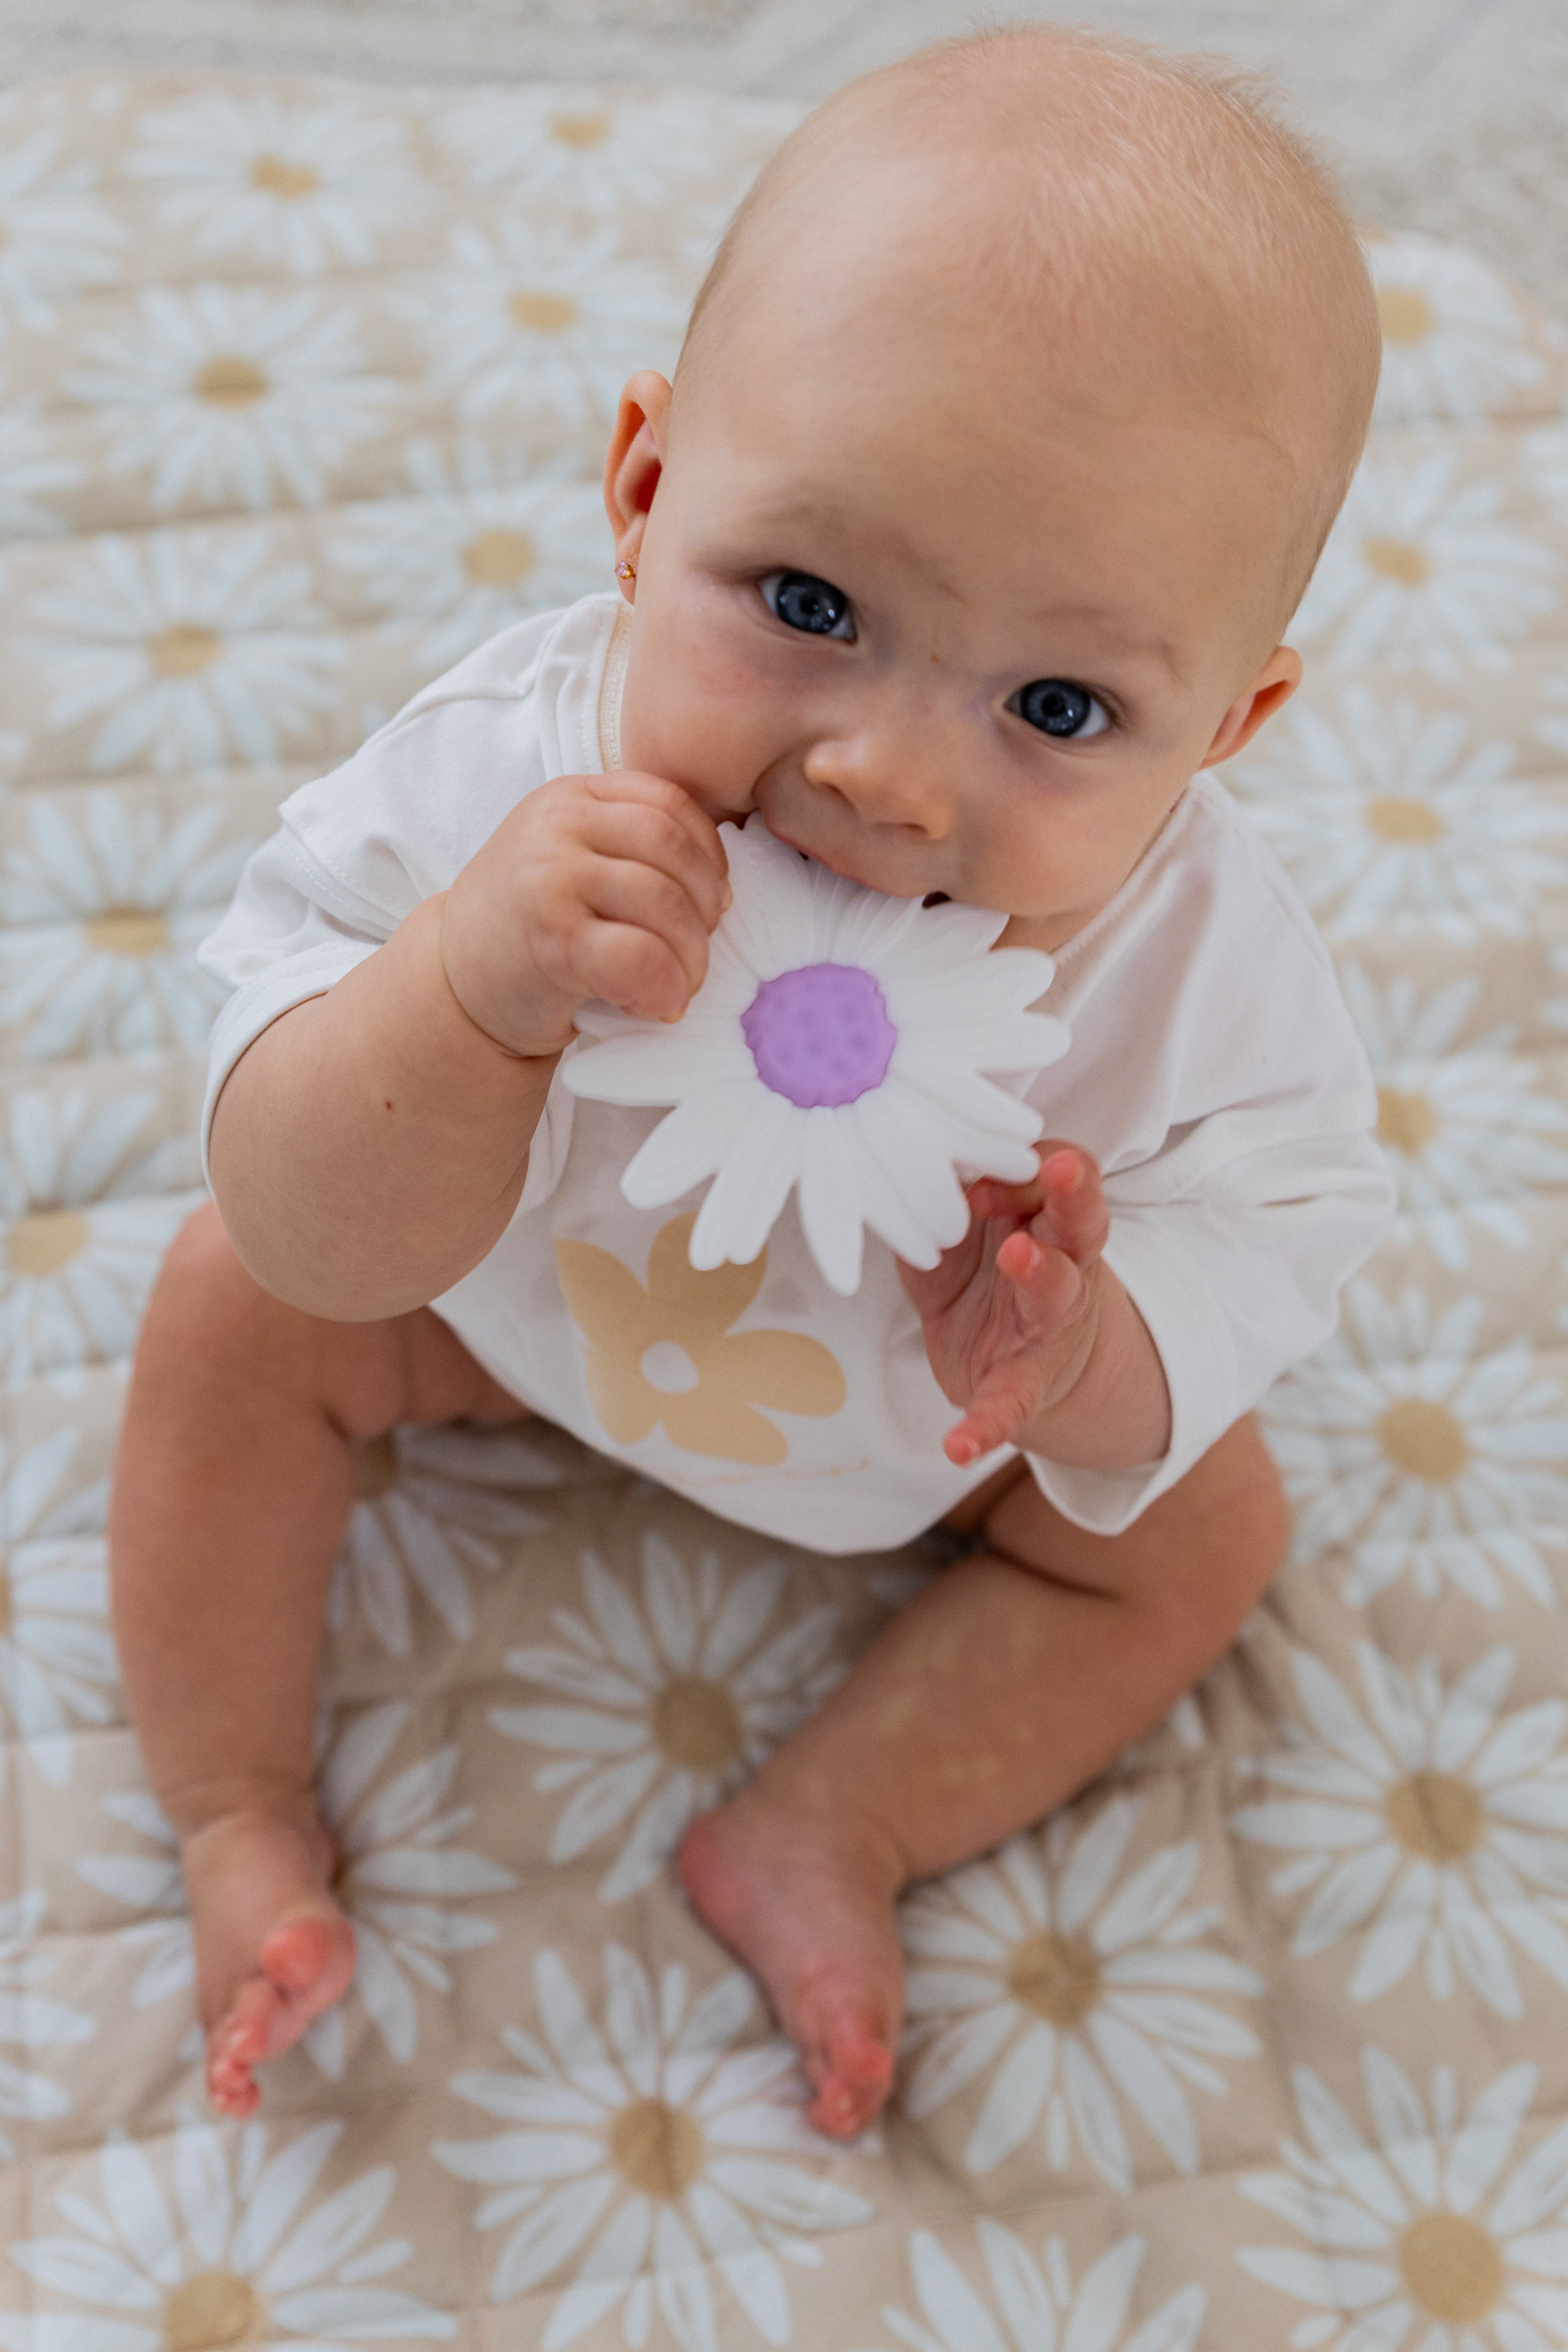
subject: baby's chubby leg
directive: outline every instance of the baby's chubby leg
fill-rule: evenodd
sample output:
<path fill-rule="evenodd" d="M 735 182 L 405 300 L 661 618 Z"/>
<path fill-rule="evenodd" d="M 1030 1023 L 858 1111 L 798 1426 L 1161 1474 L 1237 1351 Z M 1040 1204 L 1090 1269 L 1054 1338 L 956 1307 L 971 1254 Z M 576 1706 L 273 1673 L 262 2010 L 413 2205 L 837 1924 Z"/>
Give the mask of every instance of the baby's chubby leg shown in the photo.
<path fill-rule="evenodd" d="M 255 2063 L 281 2053 L 347 1987 L 354 1969 L 352 1929 L 330 1892 L 333 1855 L 311 1797 L 316 1673 L 330 1574 L 353 1497 L 352 1444 L 407 1422 L 516 1419 L 522 1412 L 429 1309 L 364 1324 L 322 1322 L 273 1298 L 247 1274 L 210 1205 L 188 1221 L 165 1260 L 142 1329 L 115 1470 L 110 1520 L 113 1617 L 129 1703 L 154 1792 L 179 1836 L 195 1938 L 199 2016 L 207 2038 L 209 2094 L 220 2111 L 242 2116 L 256 2105 Z"/>
<path fill-rule="evenodd" d="M 762 1979 L 814 2090 L 813 2122 L 832 2136 L 849 2137 L 871 2122 L 890 2088 L 904 1994 L 893 1904 L 902 1887 L 994 1846 L 1058 1806 L 1152 1727 L 1222 1653 L 1282 1559 L 1287 1530 L 1284 1500 L 1272 1463 L 1250 1419 L 1237 1423 L 1195 1466 L 1120 1537 L 1093 1537 L 1048 1506 L 1021 1465 L 983 1494 L 973 1517 L 987 1545 L 941 1574 L 881 1634 L 816 1717 L 768 1761 L 754 1784 L 692 1826 L 679 1856 L 682 1879 L 697 1910 Z"/>

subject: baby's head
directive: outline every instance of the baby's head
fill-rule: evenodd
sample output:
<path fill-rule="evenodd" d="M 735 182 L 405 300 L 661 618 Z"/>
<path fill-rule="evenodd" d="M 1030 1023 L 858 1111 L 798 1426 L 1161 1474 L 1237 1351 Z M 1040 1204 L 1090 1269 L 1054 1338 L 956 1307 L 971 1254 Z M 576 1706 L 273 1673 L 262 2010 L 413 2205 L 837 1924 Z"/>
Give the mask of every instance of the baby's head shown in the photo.
<path fill-rule="evenodd" d="M 715 816 L 758 809 L 772 831 L 852 877 L 900 897 L 941 893 L 1022 917 L 1018 933 L 1049 945 L 1070 935 L 1116 892 L 1197 768 L 1231 755 L 1296 685 L 1300 661 L 1279 643 L 1349 482 L 1369 417 L 1379 358 L 1374 301 L 1356 240 L 1320 167 L 1239 77 L 1088 36 L 1025 27 L 931 49 L 838 92 L 784 145 L 739 213 L 699 299 L 673 386 L 646 372 L 627 387 L 606 472 L 606 498 L 637 608 L 621 730 L 626 762 L 682 782 Z"/>

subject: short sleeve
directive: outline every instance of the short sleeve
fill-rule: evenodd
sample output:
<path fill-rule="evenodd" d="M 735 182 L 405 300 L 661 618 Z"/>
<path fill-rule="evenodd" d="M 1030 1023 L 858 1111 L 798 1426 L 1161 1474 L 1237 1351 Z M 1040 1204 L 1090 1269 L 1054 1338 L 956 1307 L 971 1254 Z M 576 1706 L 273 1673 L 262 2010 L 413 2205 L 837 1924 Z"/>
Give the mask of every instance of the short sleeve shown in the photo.
<path fill-rule="evenodd" d="M 227 913 L 199 950 L 202 967 L 232 992 L 214 1024 L 202 1127 L 204 1172 L 213 1116 L 225 1082 L 257 1035 L 300 1003 L 323 993 L 377 950 L 420 902 L 447 886 L 523 797 L 556 774 L 601 771 L 597 711 L 607 655 L 622 629 L 622 600 L 614 595 L 587 598 L 563 613 L 541 615 L 499 634 L 425 689 L 336 771 L 297 790 L 281 807 L 279 831 L 249 859 Z M 563 1087 L 552 1087 L 531 1150 L 522 1203 L 531 1207 L 553 1187 L 565 1156 L 574 1109 Z"/>

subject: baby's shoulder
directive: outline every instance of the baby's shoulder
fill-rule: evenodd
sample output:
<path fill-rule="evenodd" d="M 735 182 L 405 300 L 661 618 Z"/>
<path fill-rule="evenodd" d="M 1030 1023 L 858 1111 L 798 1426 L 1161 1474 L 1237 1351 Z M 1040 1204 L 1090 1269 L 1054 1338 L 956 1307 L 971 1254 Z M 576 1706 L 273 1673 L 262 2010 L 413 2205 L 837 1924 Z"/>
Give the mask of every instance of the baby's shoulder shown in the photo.
<path fill-rule="evenodd" d="M 1224 935 L 1250 934 L 1260 947 L 1268 942 L 1293 962 L 1300 954 L 1321 971 L 1332 969 L 1321 935 L 1281 863 L 1231 793 L 1213 772 L 1203 772 L 1192 780 L 1168 824 L 1146 860 L 1149 885 L 1167 918 L 1189 921 L 1198 918 L 1205 932 L 1217 927 Z"/>

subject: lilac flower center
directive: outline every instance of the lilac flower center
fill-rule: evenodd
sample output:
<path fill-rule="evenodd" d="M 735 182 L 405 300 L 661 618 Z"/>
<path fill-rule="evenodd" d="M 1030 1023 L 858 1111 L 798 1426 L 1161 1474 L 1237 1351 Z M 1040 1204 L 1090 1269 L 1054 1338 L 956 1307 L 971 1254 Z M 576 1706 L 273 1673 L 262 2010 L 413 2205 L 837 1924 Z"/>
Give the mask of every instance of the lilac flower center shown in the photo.
<path fill-rule="evenodd" d="M 763 983 L 741 1018 L 743 1034 L 763 1083 L 800 1108 L 841 1107 L 880 1085 L 887 1073 L 898 1035 L 876 978 L 862 967 L 826 962 L 794 969 Z"/>

